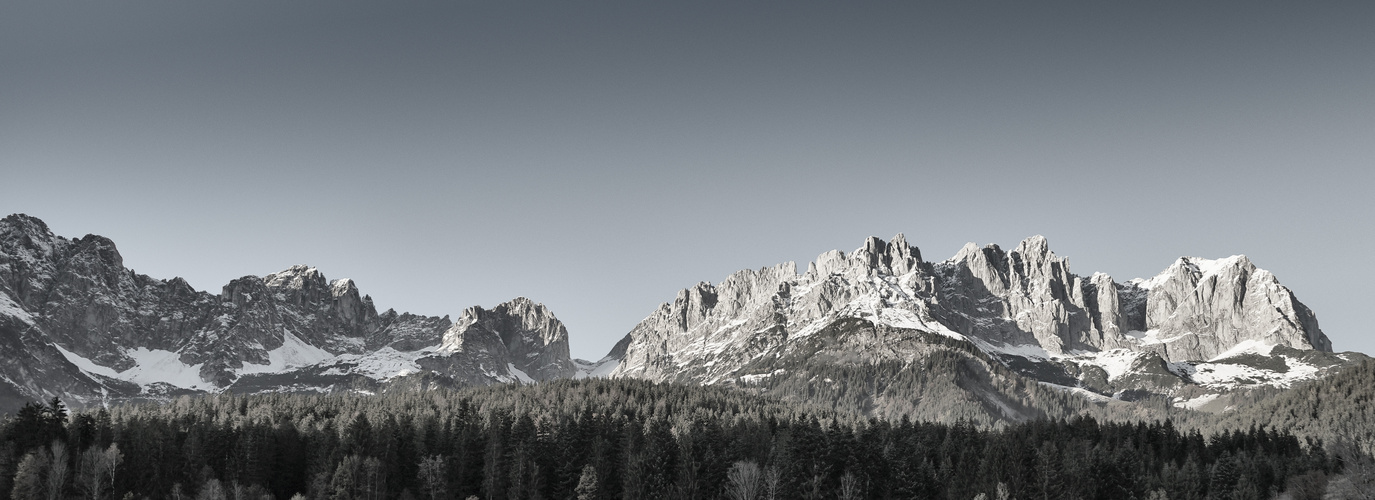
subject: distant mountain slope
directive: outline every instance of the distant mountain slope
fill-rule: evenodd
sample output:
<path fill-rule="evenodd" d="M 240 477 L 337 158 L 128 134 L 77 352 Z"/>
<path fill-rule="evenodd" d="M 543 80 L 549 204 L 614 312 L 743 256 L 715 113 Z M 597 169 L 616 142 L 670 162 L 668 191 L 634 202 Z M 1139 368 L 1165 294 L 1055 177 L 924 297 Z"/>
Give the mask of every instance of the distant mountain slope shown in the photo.
<path fill-rule="evenodd" d="M 1367 360 L 1323 378 L 1304 383 L 1286 391 L 1265 395 L 1243 409 L 1224 414 L 1217 424 L 1218 428 L 1243 429 L 1253 426 L 1263 426 L 1274 429 L 1282 429 L 1297 436 L 1321 439 L 1330 444 L 1337 440 L 1350 440 L 1367 454 L 1375 455 L 1375 361 Z"/>

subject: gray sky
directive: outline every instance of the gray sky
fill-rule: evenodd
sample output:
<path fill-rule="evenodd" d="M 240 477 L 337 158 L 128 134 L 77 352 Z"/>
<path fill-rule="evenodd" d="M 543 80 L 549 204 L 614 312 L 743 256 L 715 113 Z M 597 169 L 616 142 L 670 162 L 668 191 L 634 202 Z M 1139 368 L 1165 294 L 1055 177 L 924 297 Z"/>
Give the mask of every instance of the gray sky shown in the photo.
<path fill-rule="evenodd" d="M 685 286 L 784 261 L 806 262 L 828 249 L 853 250 L 866 236 L 905 233 L 929 261 L 951 257 L 965 241 L 1011 245 L 1041 233 L 1080 275 L 1102 270 L 1120 280 L 1154 275 L 1182 254 L 1217 258 L 1243 252 L 1275 274 L 1314 310 L 1337 349 L 1375 353 L 1367 309 L 1375 301 L 1371 189 L 1375 176 L 1375 2 L 943 2 L 208 2 L 0 2 L 0 212 L 37 215 L 61 235 L 101 234 L 116 240 L 128 266 L 157 278 L 181 277 L 214 293 L 232 278 L 310 263 L 332 278 L 352 277 L 381 307 L 439 316 L 524 295 L 549 306 L 568 325 L 574 356 L 597 360 L 638 321 Z"/>

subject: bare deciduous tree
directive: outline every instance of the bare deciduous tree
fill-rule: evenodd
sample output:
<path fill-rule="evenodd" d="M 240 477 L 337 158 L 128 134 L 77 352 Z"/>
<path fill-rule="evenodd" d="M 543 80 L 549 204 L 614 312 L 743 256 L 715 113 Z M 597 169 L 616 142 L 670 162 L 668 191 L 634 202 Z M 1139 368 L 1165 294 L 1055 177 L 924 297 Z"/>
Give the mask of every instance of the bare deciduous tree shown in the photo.
<path fill-rule="evenodd" d="M 118 469 L 123 462 L 124 456 L 118 447 L 118 443 L 111 443 L 104 452 L 104 456 L 101 462 L 101 470 L 106 479 L 106 483 L 111 489 L 113 487 Z"/>
<path fill-rule="evenodd" d="M 59 500 L 64 497 L 63 492 L 69 475 L 68 454 L 65 444 L 59 441 L 54 441 L 50 447 L 51 459 L 46 480 L 46 491 L 48 500 Z"/>
<path fill-rule="evenodd" d="M 17 468 L 13 482 L 14 485 L 10 496 L 16 500 L 35 500 L 43 498 L 44 494 L 43 474 L 49 462 L 48 452 L 40 447 L 36 451 L 32 451 L 24 455 Z"/>
<path fill-rule="evenodd" d="M 220 481 L 212 477 L 207 479 L 202 485 L 196 497 L 197 500 L 227 500 L 227 496 Z"/>
<path fill-rule="evenodd" d="M 374 457 L 369 457 L 363 460 L 362 467 L 361 481 L 362 493 L 363 498 L 367 500 L 381 500 L 385 495 L 385 472 L 379 460 Z"/>
<path fill-rule="evenodd" d="M 97 500 L 101 499 L 104 474 L 99 464 L 103 461 L 104 452 L 95 446 L 91 446 L 81 453 L 77 464 L 76 485 L 83 495 L 83 498 L 90 500 Z M 176 496 L 179 492 L 175 488 L 172 495 Z"/>
<path fill-rule="evenodd" d="M 764 469 L 763 476 L 765 500 L 777 500 L 777 496 L 781 480 L 781 474 L 779 470 L 776 466 L 770 465 Z"/>
<path fill-rule="evenodd" d="M 1336 490 L 1341 497 L 1362 500 L 1375 500 L 1375 459 L 1364 453 L 1358 444 L 1347 441 L 1342 441 L 1331 446 L 1331 453 L 1342 463 L 1342 474 L 1328 485 L 1329 490 Z"/>
<path fill-rule="evenodd" d="M 1294 500 L 1322 500 L 1325 496 L 1328 484 L 1328 477 L 1320 471 L 1315 470 L 1288 479 L 1287 491 Z"/>
<path fill-rule="evenodd" d="M 117 444 L 113 443 L 103 451 L 94 445 L 80 454 L 76 476 L 76 485 L 86 499 L 93 500 L 98 500 L 104 497 L 106 490 L 113 489 L 114 480 L 118 470 L 123 461 L 123 454 L 119 450 Z M 181 494 L 178 490 L 173 494 Z"/>
<path fill-rule="evenodd" d="M 445 473 L 446 467 L 444 457 L 437 455 L 422 458 L 417 474 L 423 494 L 430 500 L 437 500 L 446 496 Z"/>
<path fill-rule="evenodd" d="M 839 496 L 840 500 L 858 500 L 862 494 L 862 487 L 859 483 L 859 479 L 850 471 L 847 471 L 841 476 Z"/>
<path fill-rule="evenodd" d="M 728 481 L 727 496 L 733 500 L 755 500 L 760 494 L 762 483 L 762 474 L 758 464 L 752 461 L 738 461 L 733 464 L 727 475 Z"/>

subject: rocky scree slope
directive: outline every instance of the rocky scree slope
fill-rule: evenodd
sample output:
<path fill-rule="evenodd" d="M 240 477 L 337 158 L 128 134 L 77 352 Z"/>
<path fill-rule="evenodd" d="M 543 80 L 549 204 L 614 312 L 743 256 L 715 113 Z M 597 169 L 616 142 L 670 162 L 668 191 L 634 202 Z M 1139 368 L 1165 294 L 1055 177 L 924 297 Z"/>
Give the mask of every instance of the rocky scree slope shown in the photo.
<path fill-rule="evenodd" d="M 830 374 L 838 370 L 860 374 L 866 385 L 854 399 L 878 409 L 894 405 L 891 383 L 939 358 L 953 357 L 972 372 L 946 380 L 952 395 L 979 403 L 997 418 L 1019 419 L 1035 415 L 1008 402 L 1031 397 L 991 387 L 996 364 L 1045 387 L 1076 393 L 1095 401 L 1165 399 L 1182 408 L 1222 410 L 1235 390 L 1261 386 L 1286 387 L 1365 357 L 1356 353 L 1334 354 L 1313 313 L 1272 275 L 1241 255 L 1215 260 L 1182 257 L 1154 278 L 1119 282 L 1102 273 L 1084 277 L 1071 273 L 1067 261 L 1053 253 L 1044 237 L 1029 237 L 1012 250 L 968 244 L 949 260 L 929 262 L 900 235 L 887 242 L 874 237 L 849 255 L 834 250 L 821 255 L 800 275 L 793 263 L 734 273 L 719 284 L 701 283 L 683 290 L 637 325 L 606 358 L 588 367 L 614 376 L 689 383 L 728 384 L 792 393 L 814 393 L 817 387 L 845 383 Z M 886 367 L 894 370 L 887 379 L 861 367 Z M 926 403 L 908 400 L 895 408 Z"/>
<path fill-rule="evenodd" d="M 262 277 L 247 276 L 229 282 L 218 295 L 195 290 L 182 279 L 159 280 L 128 270 L 112 240 L 91 234 L 75 240 L 54 235 L 41 220 L 17 213 L 0 220 L 0 381 L 0 403 L 60 396 L 77 403 L 107 398 L 163 396 L 191 392 L 231 390 L 322 390 L 337 384 L 387 380 L 421 371 L 422 358 L 445 378 L 471 383 L 490 383 L 519 379 L 521 369 L 536 379 L 573 375 L 574 368 L 568 357 L 566 329 L 542 306 L 521 298 L 490 311 L 470 307 L 456 324 L 447 317 L 427 317 L 389 310 L 379 314 L 371 301 L 350 279 L 328 280 L 315 268 L 298 266 Z M 485 355 L 502 363 L 467 363 L 479 336 L 475 328 L 500 340 L 483 345 Z"/>

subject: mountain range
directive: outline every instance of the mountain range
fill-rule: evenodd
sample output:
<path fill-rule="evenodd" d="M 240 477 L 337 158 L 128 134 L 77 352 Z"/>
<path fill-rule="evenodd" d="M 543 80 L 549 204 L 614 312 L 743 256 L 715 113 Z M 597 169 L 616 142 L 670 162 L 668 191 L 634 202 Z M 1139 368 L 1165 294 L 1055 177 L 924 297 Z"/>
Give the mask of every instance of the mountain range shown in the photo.
<path fill-rule="evenodd" d="M 1274 275 L 1241 256 L 1213 259 L 1181 257 L 1155 277 L 1120 282 L 1105 274 L 1075 275 L 1042 237 L 1029 237 L 1011 250 L 968 244 L 950 259 L 929 263 L 901 234 L 888 241 L 870 237 L 855 252 L 824 252 L 801 273 L 794 263 L 738 272 L 715 284 L 704 282 L 682 290 L 636 325 L 605 357 L 594 362 L 570 359 L 567 328 L 543 305 L 522 297 L 490 308 L 468 307 L 454 319 L 378 310 L 351 279 L 330 280 L 308 265 L 230 281 L 216 294 L 196 290 L 181 278 L 156 279 L 127 270 L 113 241 L 95 234 L 73 239 L 55 235 L 40 219 L 16 213 L 0 223 L 0 411 L 55 396 L 77 405 L 221 392 L 371 392 L 592 377 L 638 378 L 661 382 L 726 386 L 813 403 L 854 405 L 869 413 L 997 422 L 1064 415 L 1090 408 L 1159 408 L 1224 412 L 1257 388 L 1284 388 L 1369 359 L 1358 353 L 1334 353 L 1315 316 Z"/>

